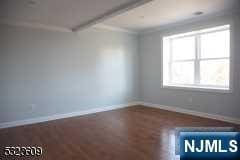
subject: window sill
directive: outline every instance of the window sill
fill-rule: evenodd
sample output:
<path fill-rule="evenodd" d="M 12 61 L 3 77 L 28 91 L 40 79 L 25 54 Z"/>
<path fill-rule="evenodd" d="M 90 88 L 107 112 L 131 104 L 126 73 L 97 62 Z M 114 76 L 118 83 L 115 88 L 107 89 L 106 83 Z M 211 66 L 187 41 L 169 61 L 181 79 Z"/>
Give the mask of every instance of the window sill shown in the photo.
<path fill-rule="evenodd" d="M 180 85 L 173 85 L 167 84 L 169 85 L 162 85 L 162 88 L 171 89 L 177 89 L 181 90 L 196 91 L 205 92 L 222 93 L 232 93 L 232 90 L 228 88 L 220 88 L 206 87 L 196 86 Z"/>

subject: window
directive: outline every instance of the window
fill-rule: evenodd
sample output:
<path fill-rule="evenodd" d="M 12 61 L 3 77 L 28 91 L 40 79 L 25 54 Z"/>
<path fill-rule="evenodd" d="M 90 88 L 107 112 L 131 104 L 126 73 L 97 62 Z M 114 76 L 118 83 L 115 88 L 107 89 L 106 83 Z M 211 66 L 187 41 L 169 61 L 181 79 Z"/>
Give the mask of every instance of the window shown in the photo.
<path fill-rule="evenodd" d="M 230 80 L 230 25 L 221 26 L 182 34 L 163 37 L 163 87 L 177 87 L 206 89 L 223 90 L 229 90 Z"/>

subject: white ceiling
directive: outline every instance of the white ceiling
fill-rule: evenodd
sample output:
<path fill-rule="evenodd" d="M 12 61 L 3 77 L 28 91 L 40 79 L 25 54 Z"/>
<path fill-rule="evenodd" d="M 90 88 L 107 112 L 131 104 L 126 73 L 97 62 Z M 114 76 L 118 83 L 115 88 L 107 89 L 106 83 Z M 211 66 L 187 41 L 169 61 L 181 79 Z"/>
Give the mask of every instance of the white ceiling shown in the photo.
<path fill-rule="evenodd" d="M 169 24 L 178 22 L 184 20 L 193 19 L 197 17 L 193 15 L 194 12 L 201 11 L 205 13 L 198 17 L 217 14 L 224 12 L 231 11 L 239 9 L 239 0 L 155 0 L 137 8 L 131 10 L 120 15 L 114 17 L 105 21 L 104 20 L 104 24 L 127 29 L 134 31 L 144 31 L 145 29 L 157 27 L 162 26 Z"/>
<path fill-rule="evenodd" d="M 127 9 L 133 8 L 137 6 L 137 4 L 141 5 L 150 0 L 0 0 L 0 21 L 4 21 L 18 23 L 33 23 L 44 25 L 67 28 L 69 29 L 73 29 L 80 26 L 94 23 L 95 21 L 99 22 L 99 19 L 103 19 L 112 15 L 115 15 L 115 12 L 119 13 Z"/>

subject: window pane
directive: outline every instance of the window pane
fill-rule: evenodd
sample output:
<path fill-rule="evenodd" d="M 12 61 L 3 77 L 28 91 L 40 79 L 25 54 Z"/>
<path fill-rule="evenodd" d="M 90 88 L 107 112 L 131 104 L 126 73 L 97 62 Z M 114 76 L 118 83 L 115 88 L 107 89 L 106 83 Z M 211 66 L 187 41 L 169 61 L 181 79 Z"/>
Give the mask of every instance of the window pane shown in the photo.
<path fill-rule="evenodd" d="M 200 78 L 200 83 L 204 85 L 212 85 L 225 86 L 229 86 L 229 60 L 205 60 L 200 62 L 200 74 L 201 80 Z"/>
<path fill-rule="evenodd" d="M 200 36 L 201 42 L 201 58 L 212 58 L 225 57 L 229 57 L 230 34 L 229 30 L 225 30 L 227 31 L 222 31 L 218 32 L 205 34 Z"/>
<path fill-rule="evenodd" d="M 194 80 L 194 63 L 192 62 L 176 62 L 172 64 L 172 83 L 179 84 L 193 84 Z"/>
<path fill-rule="evenodd" d="M 185 38 L 181 38 L 173 39 L 172 42 L 172 56 L 173 60 L 179 60 L 194 59 L 195 57 L 195 38 L 193 37 L 183 37 Z"/>

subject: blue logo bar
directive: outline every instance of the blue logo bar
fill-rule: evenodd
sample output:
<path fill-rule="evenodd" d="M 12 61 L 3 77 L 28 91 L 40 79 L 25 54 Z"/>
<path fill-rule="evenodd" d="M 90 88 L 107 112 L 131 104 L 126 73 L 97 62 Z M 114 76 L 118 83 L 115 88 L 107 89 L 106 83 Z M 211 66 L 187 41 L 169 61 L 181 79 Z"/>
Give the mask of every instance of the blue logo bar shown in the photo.
<path fill-rule="evenodd" d="M 240 133 L 236 132 L 180 132 L 180 160 L 240 160 Z"/>

